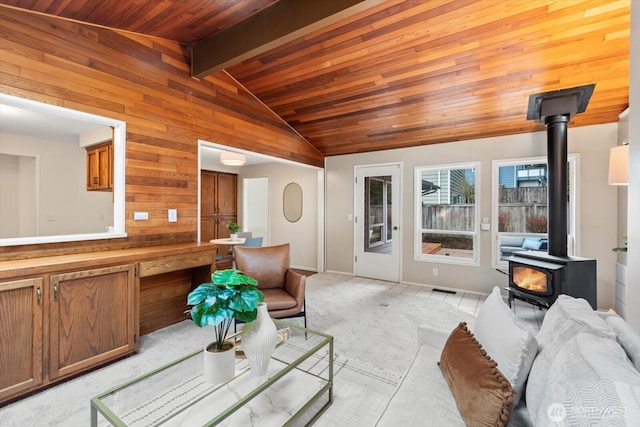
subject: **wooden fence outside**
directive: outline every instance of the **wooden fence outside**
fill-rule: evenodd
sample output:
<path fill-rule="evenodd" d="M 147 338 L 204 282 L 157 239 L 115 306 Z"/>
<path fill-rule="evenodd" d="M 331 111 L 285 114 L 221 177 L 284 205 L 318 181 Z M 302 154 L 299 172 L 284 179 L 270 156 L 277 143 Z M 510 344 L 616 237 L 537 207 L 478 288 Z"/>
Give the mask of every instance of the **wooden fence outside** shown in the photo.
<path fill-rule="evenodd" d="M 500 187 L 499 195 L 499 204 L 539 204 L 541 203 L 546 205 L 547 201 L 547 186 L 542 187 L 531 187 L 509 188 Z"/>
<path fill-rule="evenodd" d="M 532 233 L 546 233 L 547 203 L 503 203 L 499 205 L 498 216 L 498 231 L 503 232 Z M 424 229 L 461 231 L 474 231 L 475 205 L 427 205 L 422 208 L 422 225 Z"/>
<path fill-rule="evenodd" d="M 466 231 L 473 231 L 475 218 L 475 205 L 462 204 L 460 205 L 448 205 L 438 204 L 436 205 L 428 205 L 423 207 L 422 212 L 423 217 L 422 220 L 423 228 L 439 230 Z"/>

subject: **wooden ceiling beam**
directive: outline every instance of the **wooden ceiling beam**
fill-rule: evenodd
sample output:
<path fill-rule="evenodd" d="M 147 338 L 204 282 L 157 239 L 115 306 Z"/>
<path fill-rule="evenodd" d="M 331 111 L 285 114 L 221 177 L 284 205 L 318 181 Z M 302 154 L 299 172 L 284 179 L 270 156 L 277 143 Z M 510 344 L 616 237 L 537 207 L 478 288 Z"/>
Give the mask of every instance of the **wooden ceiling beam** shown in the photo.
<path fill-rule="evenodd" d="M 353 15 L 383 2 L 383 0 L 324 0 L 320 1 L 280 0 L 268 8 L 264 9 L 245 20 L 213 36 L 194 43 L 192 53 L 192 76 L 201 78 L 277 47 L 297 38 L 308 34 L 318 29 Z"/>

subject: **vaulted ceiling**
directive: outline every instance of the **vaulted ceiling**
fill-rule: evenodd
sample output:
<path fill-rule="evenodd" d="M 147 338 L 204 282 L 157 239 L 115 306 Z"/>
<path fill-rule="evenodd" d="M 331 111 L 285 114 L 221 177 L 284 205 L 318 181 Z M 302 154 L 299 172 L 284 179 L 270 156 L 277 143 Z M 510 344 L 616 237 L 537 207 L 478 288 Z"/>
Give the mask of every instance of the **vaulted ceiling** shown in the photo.
<path fill-rule="evenodd" d="M 570 127 L 614 122 L 629 103 L 630 0 L 607 1 L 571 0 L 407 0 L 362 0 L 360 9 L 327 21 L 260 49 L 224 69 L 326 156 L 529 132 L 544 129 L 540 123 L 525 120 L 529 94 L 595 83 L 596 87 L 586 112 L 574 117 Z M 0 0 L 3 4 L 66 18 L 178 41 L 196 49 L 207 40 L 235 28 L 250 33 L 251 26 L 236 26 L 294 0 L 138 0 L 132 3 L 119 0 Z"/>

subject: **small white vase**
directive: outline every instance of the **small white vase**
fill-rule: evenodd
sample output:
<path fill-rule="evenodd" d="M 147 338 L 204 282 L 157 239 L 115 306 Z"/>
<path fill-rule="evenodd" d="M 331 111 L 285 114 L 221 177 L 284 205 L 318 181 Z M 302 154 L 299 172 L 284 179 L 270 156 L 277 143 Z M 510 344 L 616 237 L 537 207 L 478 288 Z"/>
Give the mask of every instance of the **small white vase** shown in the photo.
<path fill-rule="evenodd" d="M 242 330 L 242 334 L 241 345 L 244 352 L 252 373 L 257 377 L 261 377 L 267 374 L 270 359 L 276 347 L 277 335 L 277 330 L 273 321 L 270 317 L 265 303 L 259 303 L 257 309 L 258 311 L 256 320 L 245 325 Z"/>
<path fill-rule="evenodd" d="M 238 239 L 238 234 L 236 233 L 231 233 L 230 236 L 230 240 L 233 241 L 237 241 Z"/>
<path fill-rule="evenodd" d="M 235 347 L 232 341 L 224 341 L 231 344 L 230 349 L 221 352 L 217 352 L 206 350 L 210 346 L 215 346 L 215 344 L 210 344 L 205 347 L 204 352 L 204 377 L 206 382 L 213 384 L 225 383 L 231 380 L 235 374 Z"/>

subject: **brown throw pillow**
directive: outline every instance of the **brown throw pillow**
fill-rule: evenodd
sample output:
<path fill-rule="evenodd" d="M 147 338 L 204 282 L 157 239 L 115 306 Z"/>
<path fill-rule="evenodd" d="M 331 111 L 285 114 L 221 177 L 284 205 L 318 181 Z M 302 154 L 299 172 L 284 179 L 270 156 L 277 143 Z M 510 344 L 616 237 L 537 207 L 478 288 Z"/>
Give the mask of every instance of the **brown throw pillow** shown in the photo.
<path fill-rule="evenodd" d="M 498 369 L 496 362 L 492 360 L 467 328 L 466 322 L 461 322 L 450 335 L 443 349 L 439 365 L 453 395 L 457 406 L 467 426 L 496 426 L 503 427 L 507 425 L 512 409 L 514 392 L 509 382 Z"/>

